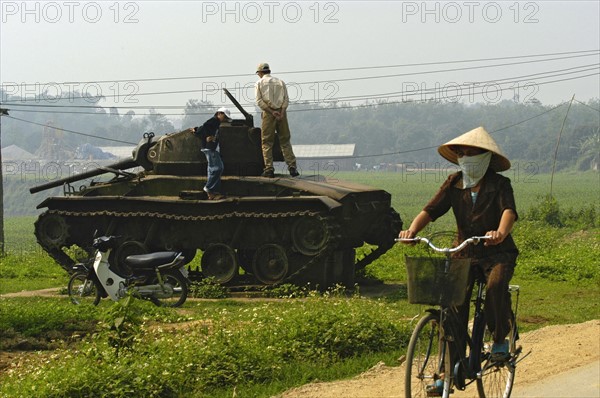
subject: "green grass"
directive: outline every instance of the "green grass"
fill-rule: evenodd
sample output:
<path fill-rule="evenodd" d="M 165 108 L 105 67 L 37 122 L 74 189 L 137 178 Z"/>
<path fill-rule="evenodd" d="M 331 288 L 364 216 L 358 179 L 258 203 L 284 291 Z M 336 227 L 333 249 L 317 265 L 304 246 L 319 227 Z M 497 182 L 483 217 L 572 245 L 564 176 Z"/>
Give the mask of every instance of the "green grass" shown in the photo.
<path fill-rule="evenodd" d="M 3 332 L 0 348 L 4 349 L 9 348 L 11 339 L 15 339 L 20 342 L 24 339 L 43 340 L 49 336 L 68 338 L 73 333 L 79 331 L 94 331 L 98 312 L 98 308 L 85 308 L 73 305 L 65 299 L 30 297 L 26 298 L 5 298 L 0 301 L 0 328 Z"/>
<path fill-rule="evenodd" d="M 396 358 L 405 350 L 411 329 L 403 319 L 407 304 L 342 297 L 323 297 L 317 295 L 303 300 L 284 300 L 280 302 L 258 302 L 232 305 L 225 301 L 208 309 L 201 305 L 194 305 L 186 309 L 185 321 L 202 321 L 174 328 L 157 328 L 152 321 L 180 322 L 174 309 L 157 309 L 149 304 L 135 299 L 127 305 L 115 304 L 112 308 L 78 312 L 64 300 L 48 303 L 50 308 L 46 309 L 33 305 L 28 309 L 18 307 L 21 299 L 8 299 L 2 302 L 4 315 L 0 324 L 18 324 L 19 328 L 40 336 L 49 333 L 48 327 L 35 328 L 34 324 L 51 325 L 57 330 L 66 312 L 74 319 L 98 318 L 98 332 L 77 345 L 77 350 L 60 350 L 45 364 L 6 375 L 2 380 L 1 394 L 13 397 L 27 396 L 35 385 L 38 396 L 115 396 L 126 396 L 134 391 L 139 396 L 168 396 L 213 395 L 220 390 L 226 397 L 234 387 L 244 396 L 264 396 L 263 384 L 268 385 L 267 390 L 277 391 L 317 378 L 332 378 L 345 377 L 355 373 L 358 367 L 372 366 L 380 358 Z M 131 333 L 122 326 L 132 322 L 131 312 L 144 321 Z M 246 394 L 246 390 L 259 392 Z"/>
<path fill-rule="evenodd" d="M 526 331 L 553 324 L 572 324 L 600 318 L 600 287 L 596 284 L 581 284 L 565 282 L 549 281 L 541 278 L 537 279 L 523 279 L 517 276 L 510 282 L 521 287 L 519 309 L 519 322 L 521 330 Z"/>
<path fill-rule="evenodd" d="M 0 376 L 0 396 L 14 397 L 113 396 L 191 396 L 231 397 L 234 391 L 243 397 L 266 397 L 313 380 L 331 380 L 350 377 L 369 368 L 381 360 L 393 366 L 405 350 L 411 326 L 408 320 L 421 313 L 427 307 L 407 304 L 404 288 L 381 299 L 310 295 L 306 298 L 274 301 L 255 299 L 242 302 L 229 299 L 199 301 L 189 300 L 181 310 L 159 308 L 138 299 L 127 305 L 103 300 L 98 308 L 87 310 L 71 305 L 67 298 L 0 298 L 0 330 L 11 333 L 6 345 L 25 340 L 34 345 L 54 339 L 60 342 L 58 350 L 33 356 L 17 370 Z M 549 188 L 549 176 L 537 176 L 539 181 L 512 179 L 522 219 L 516 225 L 514 235 L 521 252 L 512 283 L 521 286 L 519 317 L 521 330 L 526 331 L 552 324 L 577 323 L 599 318 L 600 274 L 600 227 L 583 224 L 577 209 L 594 209 L 598 215 L 598 173 L 558 174 L 554 181 L 554 189 L 566 227 L 558 228 L 527 218 L 528 209 L 539 207 Z M 25 289 L 66 286 L 66 273 L 38 248 L 33 235 L 33 217 L 7 219 L 6 223 L 8 256 L 0 258 L 0 293 Z M 340 177 L 381 187 L 392 193 L 394 205 L 408 224 L 442 182 L 409 176 L 403 181 L 401 173 L 344 173 Z M 401 285 L 405 279 L 404 256 L 423 253 L 424 248 L 398 245 L 365 269 L 368 275 Z M 454 229 L 452 215 L 447 215 L 426 232 Z"/>
<path fill-rule="evenodd" d="M 26 255 L 32 253 L 43 253 L 40 247 L 37 243 L 34 234 L 34 223 L 37 217 L 29 216 L 24 217 L 13 217 L 5 218 L 4 222 L 5 232 L 5 247 L 7 252 L 14 255 Z"/>
<path fill-rule="evenodd" d="M 3 294 L 28 290 L 35 290 L 56 287 L 66 287 L 70 276 L 48 256 L 44 253 L 14 254 L 10 252 L 5 256 L 0 258 L 0 294 Z"/>
<path fill-rule="evenodd" d="M 405 223 L 409 223 L 416 216 L 446 179 L 448 175 L 446 170 L 429 170 L 413 172 L 340 172 L 333 177 L 361 183 L 384 189 L 392 194 L 392 205 L 400 214 Z M 564 209 L 573 208 L 580 208 L 584 206 L 595 206 L 596 214 L 600 214 L 600 173 L 594 172 L 569 173 L 565 172 L 554 176 L 552 193 Z M 533 207 L 537 206 L 542 198 L 550 193 L 551 174 L 538 174 L 531 170 L 519 170 L 502 173 L 510 178 L 513 186 L 518 211 L 521 216 Z M 453 229 L 454 222 L 452 214 L 448 214 L 436 221 L 436 230 L 442 230 Z"/>
<path fill-rule="evenodd" d="M 141 396 L 191 396 L 231 397 L 234 389 L 240 397 L 265 397 L 314 380 L 324 381 L 350 377 L 382 361 L 391 366 L 399 365 L 397 359 L 404 354 L 412 326 L 408 321 L 427 307 L 408 304 L 402 294 L 379 299 L 312 295 L 307 298 L 275 301 L 251 300 L 242 302 L 231 300 L 191 301 L 181 310 L 155 307 L 149 303 L 137 300 L 131 301 L 129 311 L 135 311 L 137 319 L 134 323 L 125 305 L 106 302 L 91 311 L 72 306 L 67 299 L 12 298 L 0 301 L 0 327 L 12 333 L 14 340 L 51 335 L 76 342 L 47 354 L 35 357 L 18 371 L 0 377 L 0 396 L 25 397 L 36 387 L 36 396 L 126 396 L 134 392 Z M 598 286 L 578 286 L 567 282 L 515 278 L 512 282 L 521 285 L 519 320 L 523 332 L 551 324 L 576 323 L 598 318 Z M 120 317 L 137 328 L 118 334 L 114 326 Z M 122 349 L 117 356 L 115 348 L 119 344 Z M 82 337 L 70 338 L 71 333 Z M 134 339 L 127 340 L 130 332 Z"/>

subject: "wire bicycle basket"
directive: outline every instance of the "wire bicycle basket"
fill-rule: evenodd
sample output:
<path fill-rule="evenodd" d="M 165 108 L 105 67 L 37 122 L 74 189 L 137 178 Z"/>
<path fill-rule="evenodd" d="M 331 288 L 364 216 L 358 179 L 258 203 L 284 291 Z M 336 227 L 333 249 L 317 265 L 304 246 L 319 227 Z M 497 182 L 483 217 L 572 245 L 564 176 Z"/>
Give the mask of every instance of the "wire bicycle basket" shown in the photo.
<path fill-rule="evenodd" d="M 444 307 L 455 306 L 464 303 L 468 287 L 469 279 L 469 273 L 471 260 L 468 258 L 463 258 L 451 259 L 449 268 L 446 273 L 445 268 L 446 258 L 440 257 L 416 257 L 406 256 L 408 299 L 409 303 L 416 304 L 438 305 Z"/>

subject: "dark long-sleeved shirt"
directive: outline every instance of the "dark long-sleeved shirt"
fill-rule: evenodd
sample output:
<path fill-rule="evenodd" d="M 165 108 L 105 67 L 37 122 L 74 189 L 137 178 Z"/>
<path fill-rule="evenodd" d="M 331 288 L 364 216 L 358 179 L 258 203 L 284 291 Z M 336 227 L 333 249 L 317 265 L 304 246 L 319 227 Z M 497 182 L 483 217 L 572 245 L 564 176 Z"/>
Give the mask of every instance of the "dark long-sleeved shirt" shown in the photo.
<path fill-rule="evenodd" d="M 489 169 L 482 180 L 475 204 L 471 199 L 471 189 L 462 189 L 462 172 L 451 174 L 423 210 L 427 212 L 433 221 L 443 215 L 452 207 L 456 219 L 459 243 L 472 236 L 482 236 L 487 232 L 498 228 L 503 212 L 509 209 L 513 211 L 518 219 L 512 186 L 509 179 Z M 466 255 L 480 258 L 492 256 L 499 253 L 508 252 L 519 253 L 511 234 L 502 243 L 492 246 L 486 246 L 482 244 L 475 246 L 471 246 Z"/>
<path fill-rule="evenodd" d="M 216 116 L 209 119 L 201 126 L 195 128 L 195 135 L 201 138 L 201 148 L 205 149 L 209 149 L 216 150 L 218 143 L 218 136 L 216 140 L 209 142 L 207 141 L 207 137 L 210 136 L 216 137 L 219 130 L 220 122 Z"/>

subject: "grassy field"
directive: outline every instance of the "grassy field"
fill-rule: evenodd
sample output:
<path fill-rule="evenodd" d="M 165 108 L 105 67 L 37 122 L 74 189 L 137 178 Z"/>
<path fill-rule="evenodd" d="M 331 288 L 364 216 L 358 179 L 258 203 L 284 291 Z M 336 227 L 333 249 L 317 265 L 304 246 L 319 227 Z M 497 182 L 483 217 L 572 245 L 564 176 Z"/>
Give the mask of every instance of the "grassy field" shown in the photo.
<path fill-rule="evenodd" d="M 361 296 L 359 291 L 350 297 L 338 288 L 324 295 L 313 292 L 301 299 L 235 301 L 231 299 L 200 301 L 189 300 L 180 310 L 160 308 L 138 300 L 124 300 L 115 304 L 105 299 L 97 308 L 85 309 L 71 305 L 67 298 L 0 298 L 1 350 L 15 349 L 38 350 L 19 361 L 20 365 L 0 374 L 0 397 L 123 397 L 127 396 L 168 397 L 191 396 L 230 397 L 234 394 L 245 397 L 267 397 L 291 387 L 315 380 L 332 380 L 355 375 L 381 361 L 393 366 L 405 351 L 412 326 L 410 320 L 425 309 L 406 302 L 404 255 L 417 253 L 423 249 L 398 245 L 365 269 L 367 274 L 398 287 L 394 293 L 382 298 L 372 299 Z M 521 285 L 519 320 L 523 332 L 551 324 L 576 323 L 600 318 L 600 226 L 598 202 L 600 189 L 598 173 L 558 174 L 554 180 L 554 205 L 543 198 L 549 193 L 549 175 L 512 178 L 521 217 L 513 234 L 521 252 L 513 283 Z M 66 286 L 66 273 L 38 249 L 33 233 L 33 217 L 7 219 L 6 226 L 8 255 L 0 260 L 0 293 L 39 288 Z M 341 173 L 339 177 L 380 187 L 393 194 L 393 204 L 408 224 L 444 180 L 415 174 L 361 172 Z M 432 225 L 430 232 L 452 229 L 452 216 L 447 216 Z M 554 215 L 563 226 L 549 225 L 544 215 Z"/>
<path fill-rule="evenodd" d="M 446 179 L 449 174 L 443 170 L 428 170 L 424 171 L 398 172 L 340 172 L 332 177 L 342 180 L 354 181 L 384 189 L 392 194 L 392 205 L 400 214 L 403 220 L 408 223 L 424 206 Z M 564 209 L 595 206 L 597 215 L 600 211 L 600 173 L 595 172 L 577 173 L 570 173 L 564 172 L 554 176 L 552 184 L 552 194 Z M 541 199 L 550 193 L 551 175 L 511 170 L 503 174 L 511 179 L 518 211 L 521 215 L 528 210 L 539 205 Z M 453 217 L 449 214 L 436 222 L 452 227 Z"/>

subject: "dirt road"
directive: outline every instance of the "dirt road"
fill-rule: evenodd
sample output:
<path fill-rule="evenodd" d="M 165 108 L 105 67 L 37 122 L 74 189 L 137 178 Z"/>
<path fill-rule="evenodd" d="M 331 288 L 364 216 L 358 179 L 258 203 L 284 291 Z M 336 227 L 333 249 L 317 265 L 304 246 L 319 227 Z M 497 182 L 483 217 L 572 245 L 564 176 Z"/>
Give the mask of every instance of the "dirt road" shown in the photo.
<path fill-rule="evenodd" d="M 554 325 L 531 332 L 522 334 L 520 341 L 525 353 L 531 351 L 530 355 L 518 364 L 513 397 L 600 397 L 598 366 L 594 367 L 594 363 L 600 366 L 600 319 L 573 325 Z M 352 379 L 326 383 L 314 383 L 302 386 L 279 395 L 277 398 L 388 398 L 404 396 L 403 384 L 404 366 L 390 367 L 379 364 L 368 371 Z M 551 389 L 554 395 L 549 395 L 537 386 L 546 385 L 553 381 L 561 380 L 562 373 L 585 366 L 583 373 L 589 372 L 589 384 L 584 391 L 591 391 L 592 395 L 587 392 L 577 392 L 564 380 L 563 392 L 558 389 Z M 476 387 L 471 386 L 466 391 L 451 395 L 453 397 L 477 397 Z M 572 393 L 585 395 L 568 395 Z"/>

